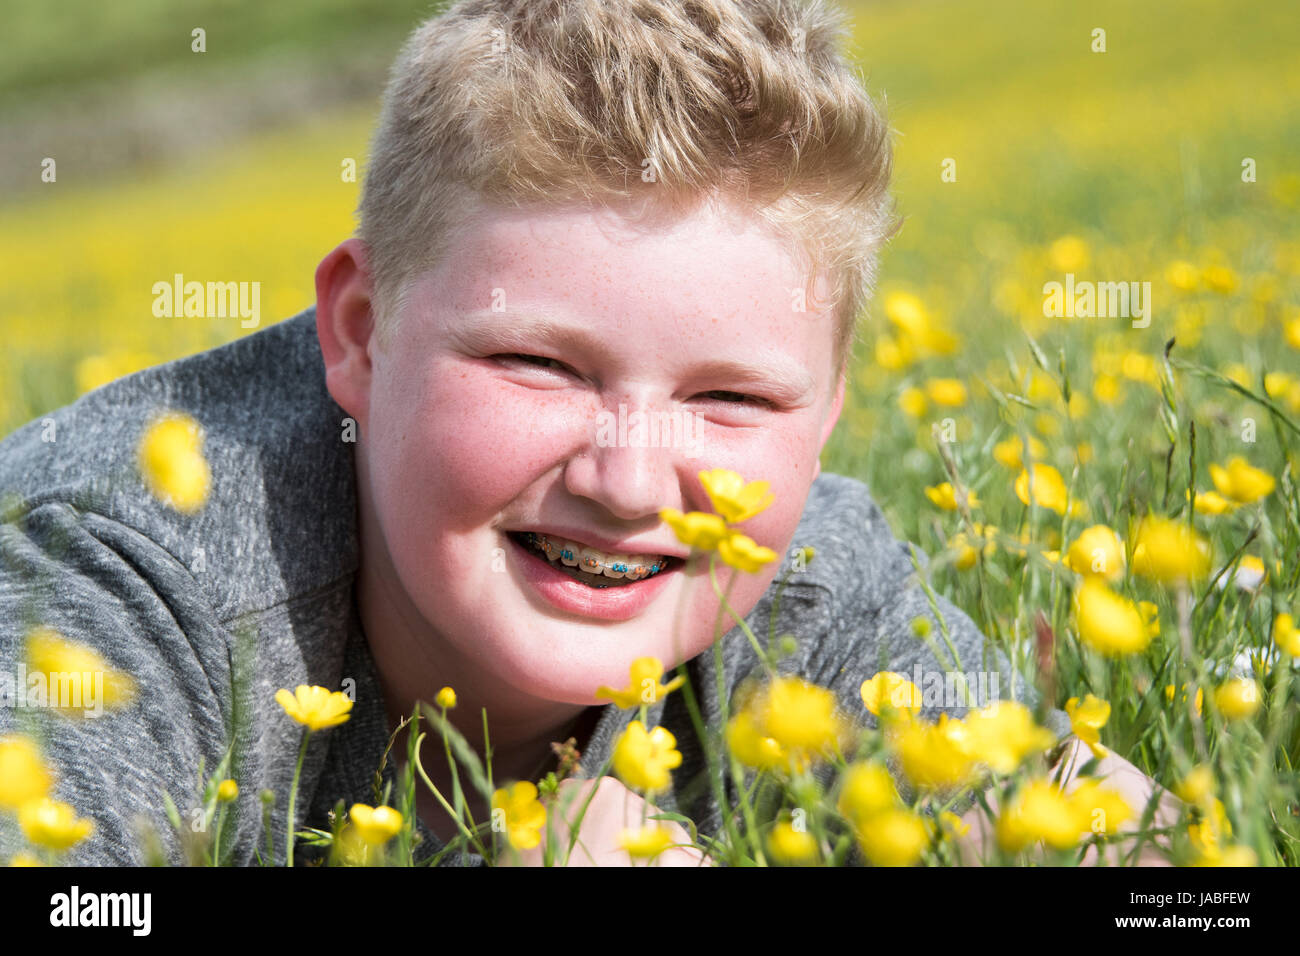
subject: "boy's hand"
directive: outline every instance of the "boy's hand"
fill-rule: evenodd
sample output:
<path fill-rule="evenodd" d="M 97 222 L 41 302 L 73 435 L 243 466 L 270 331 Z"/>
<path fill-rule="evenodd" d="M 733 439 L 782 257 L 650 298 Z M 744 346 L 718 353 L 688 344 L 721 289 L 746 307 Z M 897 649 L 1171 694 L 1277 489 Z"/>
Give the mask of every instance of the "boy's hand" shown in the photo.
<path fill-rule="evenodd" d="M 562 865 L 572 829 L 571 822 L 577 818 L 593 787 L 597 789 L 581 821 L 579 835 L 568 861 L 568 866 L 644 866 L 646 861 L 633 859 L 619 844 L 623 830 L 635 830 L 642 826 L 642 818 L 660 812 L 613 777 L 606 776 L 593 780 L 566 780 L 561 782 L 556 800 L 548 806 L 548 827 L 542 829 L 542 842 L 534 849 L 523 851 L 508 849 L 502 856 L 500 864 L 518 866 L 543 866 L 548 828 L 556 839 L 554 865 Z M 678 847 L 666 849 L 650 861 L 650 865 L 675 867 L 713 865 L 712 860 L 695 847 Z M 670 821 L 647 820 L 648 826 L 658 823 L 670 829 L 674 843 L 691 843 L 690 836 L 680 824 Z"/>
<path fill-rule="evenodd" d="M 1157 784 L 1129 762 L 1112 751 L 1099 760 L 1090 778 L 1101 781 L 1104 788 L 1118 792 L 1133 810 L 1134 818 L 1119 826 L 1120 831 L 1134 831 Z M 980 859 L 993 844 L 995 838 L 986 815 L 977 803 L 961 819 L 972 827 L 967 835 L 957 841 L 962 851 L 962 860 L 965 865 L 979 865 Z M 1067 769 L 1062 789 L 1065 794 L 1072 793 L 1084 779 L 1077 771 L 1092 758 L 1087 745 L 1072 735 L 1063 755 L 1050 772 L 1054 777 L 1063 760 Z M 1163 828 L 1179 825 L 1183 803 L 1166 790 L 1160 796 L 1150 827 Z M 1144 841 L 1135 863 L 1139 866 L 1172 866 L 1170 862 L 1157 846 L 1169 847 L 1168 837 L 1160 836 Z M 1105 846 L 1107 865 L 1133 864 L 1127 859 L 1137 838 L 1131 838 Z M 1099 866 L 1097 847 L 1087 849 L 1081 862 L 1083 866 Z M 1000 812 L 995 793 L 985 793 L 985 798 L 995 813 Z"/>

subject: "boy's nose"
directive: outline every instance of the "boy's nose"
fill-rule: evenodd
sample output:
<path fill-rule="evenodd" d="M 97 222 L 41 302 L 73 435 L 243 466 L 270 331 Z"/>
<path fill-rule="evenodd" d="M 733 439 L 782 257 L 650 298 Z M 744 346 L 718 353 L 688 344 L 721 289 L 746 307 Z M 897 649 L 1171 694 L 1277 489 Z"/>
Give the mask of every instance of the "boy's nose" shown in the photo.
<path fill-rule="evenodd" d="M 619 519 L 630 521 L 657 514 L 661 508 L 681 506 L 680 469 L 690 449 L 679 447 L 680 441 L 659 443 L 647 428 L 638 429 L 632 411 L 623 414 L 613 412 L 601 422 L 590 442 L 570 459 L 565 470 L 566 489 L 572 494 L 593 500 Z M 650 409 L 642 409 L 643 421 L 655 421 Z"/>

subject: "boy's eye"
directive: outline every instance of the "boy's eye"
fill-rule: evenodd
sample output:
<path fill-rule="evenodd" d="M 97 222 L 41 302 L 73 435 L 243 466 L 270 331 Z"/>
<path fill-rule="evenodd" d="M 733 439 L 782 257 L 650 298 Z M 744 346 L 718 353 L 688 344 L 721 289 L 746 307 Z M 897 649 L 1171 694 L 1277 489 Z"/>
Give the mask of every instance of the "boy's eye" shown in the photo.
<path fill-rule="evenodd" d="M 774 403 L 767 399 L 734 391 L 717 390 L 703 393 L 703 397 L 710 398 L 730 403 L 745 404 L 768 408 L 774 407 Z"/>
<path fill-rule="evenodd" d="M 503 353 L 492 358 L 502 361 L 515 362 L 568 374 L 578 375 L 573 369 L 560 361 L 546 357 L 521 353 Z M 701 393 L 700 397 L 733 404 L 751 406 L 757 408 L 776 408 L 775 403 L 770 400 L 756 396 L 728 390 L 715 390 Z"/>
<path fill-rule="evenodd" d="M 514 353 L 500 355 L 495 358 L 517 361 L 534 366 L 553 369 L 559 371 L 573 373 L 572 369 L 563 363 L 553 359 L 539 356 Z"/>

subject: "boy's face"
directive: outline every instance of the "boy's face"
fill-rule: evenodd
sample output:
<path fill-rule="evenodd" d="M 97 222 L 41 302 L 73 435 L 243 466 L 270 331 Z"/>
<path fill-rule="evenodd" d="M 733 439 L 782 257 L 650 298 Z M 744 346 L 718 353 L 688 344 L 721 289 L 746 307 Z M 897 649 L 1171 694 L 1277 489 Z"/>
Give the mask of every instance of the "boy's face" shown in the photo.
<path fill-rule="evenodd" d="M 632 659 L 655 655 L 670 669 L 710 647 L 718 607 L 704 558 L 687 571 L 681 562 L 635 583 L 595 589 L 521 544 L 514 532 L 536 532 L 595 546 L 607 554 L 689 556 L 657 513 L 662 509 L 713 511 L 698 472 L 719 467 L 770 482 L 776 502 L 740 529 L 781 557 L 754 575 L 719 566 L 719 584 L 737 575 L 729 600 L 739 613 L 748 612 L 789 559 L 787 551 L 843 398 L 843 383 L 833 369 L 831 314 L 791 308 L 805 281 L 785 247 L 751 218 L 738 222 L 722 219 L 712 207 L 677 225 L 647 233 L 587 210 L 524 212 L 483 208 L 447 260 L 415 282 L 390 349 L 368 348 L 373 368 L 358 417 L 374 515 L 392 568 L 428 639 L 443 646 L 429 659 L 469 661 L 522 695 L 589 706 L 599 685 L 624 687 Z M 637 411 L 649 417 L 640 434 L 634 426 Z M 648 424 L 670 422 L 670 433 Z"/>

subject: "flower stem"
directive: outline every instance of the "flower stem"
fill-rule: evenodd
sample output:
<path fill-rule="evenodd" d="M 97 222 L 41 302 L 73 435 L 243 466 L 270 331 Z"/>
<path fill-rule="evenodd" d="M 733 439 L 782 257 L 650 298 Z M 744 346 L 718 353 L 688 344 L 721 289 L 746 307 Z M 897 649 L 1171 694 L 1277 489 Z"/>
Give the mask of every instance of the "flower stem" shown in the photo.
<path fill-rule="evenodd" d="M 296 797 L 305 755 L 312 732 L 309 727 L 304 733 L 291 786 L 287 811 L 286 860 L 286 866 L 291 868 L 293 864 L 295 812 Z"/>
<path fill-rule="evenodd" d="M 432 782 L 425 771 L 420 760 L 420 742 L 424 738 L 421 734 L 416 746 L 415 763 L 416 771 L 433 795 L 453 819 L 464 837 L 478 848 L 480 854 L 486 856 L 486 849 L 478 839 L 476 835 L 467 829 L 462 819 L 451 806 Z"/>
<path fill-rule="evenodd" d="M 716 552 L 710 557 L 709 571 L 710 579 L 714 592 L 719 599 L 722 607 L 733 619 L 746 635 L 759 659 L 769 676 L 773 676 L 774 672 L 766 652 L 761 648 L 757 639 L 745 620 L 734 611 L 727 599 L 738 573 L 734 571 L 729 580 L 725 593 L 719 586 L 715 573 L 716 557 Z"/>

